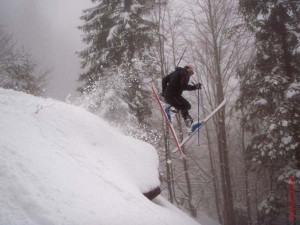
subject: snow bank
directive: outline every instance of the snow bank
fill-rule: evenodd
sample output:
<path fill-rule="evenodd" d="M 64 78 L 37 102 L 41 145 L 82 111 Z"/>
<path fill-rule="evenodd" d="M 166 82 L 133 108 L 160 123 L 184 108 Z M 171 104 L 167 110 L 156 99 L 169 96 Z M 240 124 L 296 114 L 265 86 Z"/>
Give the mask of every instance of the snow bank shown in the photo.
<path fill-rule="evenodd" d="M 11 225 L 101 225 L 121 225 L 180 224 L 185 225 L 197 223 L 185 214 L 171 206 L 160 196 L 155 200 L 156 204 L 143 196 L 141 192 L 146 192 L 159 185 L 158 174 L 158 157 L 155 150 L 151 145 L 123 135 L 109 126 L 106 122 L 92 114 L 80 108 L 50 99 L 44 99 L 13 91 L 0 89 L 0 224 Z"/>

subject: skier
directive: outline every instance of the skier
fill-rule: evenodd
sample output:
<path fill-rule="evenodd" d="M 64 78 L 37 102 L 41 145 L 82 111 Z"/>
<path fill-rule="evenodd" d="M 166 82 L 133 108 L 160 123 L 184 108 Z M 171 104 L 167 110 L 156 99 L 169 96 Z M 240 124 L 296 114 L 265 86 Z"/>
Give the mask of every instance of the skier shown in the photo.
<path fill-rule="evenodd" d="M 162 95 L 167 103 L 171 105 L 165 109 L 170 121 L 170 111 L 172 106 L 177 110 L 174 112 L 180 112 L 184 120 L 187 127 L 190 129 L 193 123 L 193 120 L 188 111 L 191 109 L 191 104 L 181 95 L 184 90 L 192 91 L 193 90 L 201 89 L 202 85 L 199 83 L 192 85 L 188 85 L 190 77 L 194 74 L 193 67 L 192 65 L 186 65 L 184 68 L 178 67 L 171 73 L 162 79 Z"/>

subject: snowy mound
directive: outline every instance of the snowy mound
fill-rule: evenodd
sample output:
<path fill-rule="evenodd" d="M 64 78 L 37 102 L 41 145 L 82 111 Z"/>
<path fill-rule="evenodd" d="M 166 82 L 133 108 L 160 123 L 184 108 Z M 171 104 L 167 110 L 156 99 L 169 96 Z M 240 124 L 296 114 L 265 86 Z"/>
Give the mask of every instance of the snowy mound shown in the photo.
<path fill-rule="evenodd" d="M 113 129 L 104 121 L 92 114 L 80 108 L 50 99 L 44 99 L 13 91 L 0 89 L 0 224 L 21 225 L 101 225 L 121 225 L 180 224 L 185 225 L 197 223 L 171 205 L 159 195 L 153 203 L 141 194 L 159 186 L 158 171 L 158 157 L 156 151 L 151 145 L 126 136 Z"/>

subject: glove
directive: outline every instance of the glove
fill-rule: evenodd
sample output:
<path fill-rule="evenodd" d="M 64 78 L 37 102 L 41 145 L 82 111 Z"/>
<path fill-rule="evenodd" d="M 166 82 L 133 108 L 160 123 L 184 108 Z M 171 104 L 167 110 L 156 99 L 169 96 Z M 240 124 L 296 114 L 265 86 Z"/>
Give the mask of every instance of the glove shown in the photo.
<path fill-rule="evenodd" d="M 200 89 L 202 88 L 202 84 L 200 83 L 198 83 L 194 85 L 194 88 L 195 90 Z"/>

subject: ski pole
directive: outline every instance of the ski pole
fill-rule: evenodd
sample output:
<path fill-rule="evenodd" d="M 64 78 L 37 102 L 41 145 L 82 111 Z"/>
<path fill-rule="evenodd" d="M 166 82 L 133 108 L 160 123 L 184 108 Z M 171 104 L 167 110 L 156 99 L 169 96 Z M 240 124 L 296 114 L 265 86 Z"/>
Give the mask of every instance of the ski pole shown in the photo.
<path fill-rule="evenodd" d="M 200 89 L 198 89 L 197 98 L 198 98 L 197 101 L 197 111 L 198 121 L 197 121 L 199 125 L 200 121 L 200 117 L 199 119 L 200 116 L 199 114 L 200 108 L 199 109 L 200 105 L 199 101 L 200 103 L 199 97 L 200 99 Z M 199 148 L 200 137 L 200 133 L 198 129 L 198 146 Z M 196 83 L 192 82 L 193 85 L 196 85 L 194 84 Z"/>
<path fill-rule="evenodd" d="M 198 89 L 198 125 L 200 122 L 200 118 L 199 120 L 200 116 L 200 89 Z M 200 138 L 200 133 L 198 129 L 198 146 L 199 148 Z"/>
<path fill-rule="evenodd" d="M 176 69 L 179 65 L 184 55 L 187 48 L 187 45 L 182 55 L 181 54 L 181 58 L 180 58 L 178 63 L 176 67 L 175 67 Z"/>
<path fill-rule="evenodd" d="M 198 108 L 197 109 L 198 119 L 197 123 L 198 122 L 199 125 L 200 121 L 200 89 L 198 89 L 197 98 L 198 98 L 197 100 L 197 104 Z M 198 146 L 199 148 L 200 138 L 200 132 L 198 128 Z M 194 84 L 196 83 L 192 82 L 193 85 L 196 85 Z"/>

